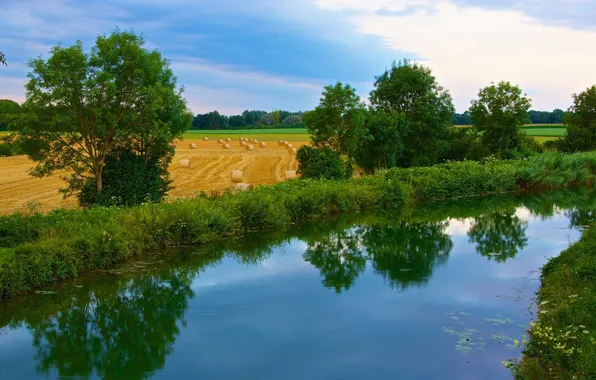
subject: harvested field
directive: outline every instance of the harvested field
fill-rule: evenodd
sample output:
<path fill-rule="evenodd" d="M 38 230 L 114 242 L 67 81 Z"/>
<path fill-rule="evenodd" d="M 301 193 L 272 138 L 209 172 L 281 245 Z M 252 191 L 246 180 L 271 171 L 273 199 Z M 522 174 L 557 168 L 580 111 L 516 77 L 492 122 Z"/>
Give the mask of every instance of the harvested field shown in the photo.
<path fill-rule="evenodd" d="M 295 156 L 288 154 L 287 148 L 276 144 L 269 144 L 265 147 L 255 146 L 254 150 L 248 151 L 237 143 L 238 134 L 230 149 L 223 150 L 217 139 L 227 137 L 220 135 L 210 137 L 208 141 L 202 141 L 202 135 L 195 135 L 195 138 L 176 142 L 176 154 L 170 167 L 173 188 L 168 195 L 172 199 L 197 196 L 202 190 L 208 193 L 222 191 L 229 187 L 235 188 L 235 184 L 231 181 L 231 170 L 243 170 L 243 182 L 253 185 L 272 184 L 286 179 L 286 170 L 296 170 L 298 166 Z M 64 200 L 58 190 L 65 184 L 57 175 L 46 178 L 33 178 L 27 173 L 35 165 L 24 156 L 0 157 L 0 214 L 8 214 L 27 209 L 27 202 L 38 202 L 40 211 L 49 211 L 56 208 L 69 208 L 76 207 L 76 200 L 72 198 Z M 184 159 L 189 159 L 191 163 L 190 168 L 181 168 L 180 161 Z M 305 137 L 302 141 L 292 141 L 295 148 L 308 143 Z M 196 149 L 188 149 L 191 143 L 196 144 Z M 259 136 L 259 140 L 273 141 Z M 274 139 L 279 139 L 280 134 L 276 134 Z"/>

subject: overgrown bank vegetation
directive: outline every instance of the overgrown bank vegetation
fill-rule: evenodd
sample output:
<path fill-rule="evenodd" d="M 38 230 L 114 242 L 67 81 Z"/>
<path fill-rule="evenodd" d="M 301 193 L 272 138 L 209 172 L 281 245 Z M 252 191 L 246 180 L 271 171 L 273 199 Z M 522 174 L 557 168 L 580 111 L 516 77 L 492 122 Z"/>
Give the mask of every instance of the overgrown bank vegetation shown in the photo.
<path fill-rule="evenodd" d="M 585 230 L 580 241 L 575 244 L 545 265 L 542 272 L 542 285 L 538 295 L 539 309 L 538 320 L 532 323 L 530 331 L 530 339 L 524 350 L 524 355 L 520 363 L 512 366 L 516 378 L 525 380 L 544 379 L 596 379 L 596 254 L 596 229 L 593 225 L 590 229 Z"/>
<path fill-rule="evenodd" d="M 373 176 L 341 181 L 313 180 L 292 181 L 255 189 L 250 192 L 226 195 L 216 198 L 201 197 L 164 204 L 147 204 L 130 208 L 93 208 L 85 210 L 61 210 L 45 215 L 37 214 L 31 215 L 17 214 L 0 218 L 0 297 L 10 297 L 58 281 L 75 276 L 92 269 L 104 267 L 151 249 L 196 244 L 252 230 L 262 230 L 334 214 L 366 210 L 400 208 L 402 204 L 530 189 L 544 189 L 591 183 L 596 173 L 596 153 L 582 153 L 573 155 L 549 154 L 535 156 L 525 160 L 487 160 L 483 162 L 458 162 L 422 168 L 394 169 L 379 172 Z"/>

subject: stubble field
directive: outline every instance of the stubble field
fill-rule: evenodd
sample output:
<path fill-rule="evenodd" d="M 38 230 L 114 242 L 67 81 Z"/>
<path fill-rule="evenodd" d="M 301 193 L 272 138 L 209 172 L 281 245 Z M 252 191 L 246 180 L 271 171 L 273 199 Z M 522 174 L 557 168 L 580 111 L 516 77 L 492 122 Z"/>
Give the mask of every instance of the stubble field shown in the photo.
<path fill-rule="evenodd" d="M 279 138 L 289 141 L 297 148 L 308 143 L 308 134 L 287 135 L 271 134 L 264 135 L 238 134 L 234 137 L 221 134 L 193 134 L 185 135 L 184 140 L 176 142 L 176 154 L 170 166 L 170 172 L 173 188 L 168 195 L 170 199 L 196 196 L 202 191 L 209 193 L 222 191 L 235 185 L 231 180 L 231 170 L 243 170 L 242 182 L 254 185 L 271 184 L 285 180 L 285 170 L 297 170 L 298 164 L 294 154 L 290 154 L 286 147 L 278 145 Z M 35 164 L 24 156 L 0 157 L 0 214 L 9 214 L 19 211 L 24 211 L 33 206 L 44 212 L 59 208 L 76 208 L 76 199 L 72 198 L 64 199 L 59 189 L 65 185 L 59 175 L 43 178 L 33 178 L 28 173 Z M 266 142 L 267 147 L 260 147 L 254 143 L 254 151 L 247 151 L 238 141 L 240 136 L 257 139 Z M 228 137 L 232 138 L 229 151 L 224 149 L 216 140 Z M 181 167 L 180 162 L 184 159 L 190 159 L 190 168 Z M 196 144 L 196 149 L 188 148 L 191 143 Z M 202 141 L 203 136 L 208 136 L 209 141 Z"/>

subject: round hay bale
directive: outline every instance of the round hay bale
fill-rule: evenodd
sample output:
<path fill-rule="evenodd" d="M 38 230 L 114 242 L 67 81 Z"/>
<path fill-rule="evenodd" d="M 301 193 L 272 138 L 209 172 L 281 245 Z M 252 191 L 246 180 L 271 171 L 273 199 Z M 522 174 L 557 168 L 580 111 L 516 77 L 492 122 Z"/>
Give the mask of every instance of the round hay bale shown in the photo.
<path fill-rule="evenodd" d="M 256 139 L 253 139 L 253 143 L 257 144 L 258 143 L 260 142 Z"/>
<path fill-rule="evenodd" d="M 240 136 L 239 141 L 244 141 L 244 139 L 245 138 L 241 137 Z"/>
<path fill-rule="evenodd" d="M 242 182 L 243 172 L 239 170 L 233 170 L 231 176 L 231 178 L 232 182 L 237 183 L 238 183 Z"/>
<path fill-rule="evenodd" d="M 287 144 L 288 149 L 289 148 L 293 148 L 293 144 Z"/>
<path fill-rule="evenodd" d="M 226 138 L 226 142 L 230 142 L 233 140 L 230 138 Z"/>
<path fill-rule="evenodd" d="M 218 143 L 221 144 L 223 143 L 223 140 L 222 139 L 218 139 Z"/>
<path fill-rule="evenodd" d="M 238 191 L 248 191 L 253 189 L 254 187 L 253 185 L 246 183 L 238 183 L 235 188 Z"/>
<path fill-rule="evenodd" d="M 190 144 L 189 145 L 189 149 L 196 149 L 196 144 L 192 143 Z"/>
<path fill-rule="evenodd" d="M 259 145 L 261 147 L 266 147 L 266 143 L 264 142 L 260 142 Z"/>
<path fill-rule="evenodd" d="M 290 144 L 286 141 L 285 140 L 282 144 L 282 145 L 287 147 L 288 144 Z"/>
<path fill-rule="evenodd" d="M 208 137 L 204 137 L 203 139 L 204 141 L 208 141 L 210 139 Z"/>
<path fill-rule="evenodd" d="M 240 144 L 242 146 L 246 146 L 247 145 L 245 141 L 241 141 Z"/>
<path fill-rule="evenodd" d="M 252 145 L 247 145 L 246 148 L 247 152 L 248 151 L 254 150 L 254 146 Z"/>
<path fill-rule="evenodd" d="M 284 141 L 283 140 L 279 140 L 278 145 L 281 145 L 279 146 L 283 145 Z"/>
<path fill-rule="evenodd" d="M 230 149 L 230 145 L 228 144 L 223 144 L 222 147 L 224 149 Z"/>
<path fill-rule="evenodd" d="M 191 164 L 190 166 L 190 160 L 188 159 L 183 159 L 181 160 L 180 161 L 180 167 L 185 168 L 190 168 Z"/>
<path fill-rule="evenodd" d="M 287 170 L 285 175 L 287 180 L 292 179 L 297 179 L 296 170 Z"/>
<path fill-rule="evenodd" d="M 289 154 L 294 154 L 296 153 L 296 149 L 295 148 L 291 148 L 288 150 Z"/>

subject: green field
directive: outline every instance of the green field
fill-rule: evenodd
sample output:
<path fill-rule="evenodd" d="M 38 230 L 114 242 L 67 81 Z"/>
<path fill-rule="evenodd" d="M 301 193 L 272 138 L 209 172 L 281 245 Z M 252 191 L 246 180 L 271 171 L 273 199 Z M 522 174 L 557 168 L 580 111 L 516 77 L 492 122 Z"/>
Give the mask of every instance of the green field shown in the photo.
<path fill-rule="evenodd" d="M 199 139 L 204 137 L 215 138 L 228 138 L 237 139 L 241 137 L 251 137 L 266 141 L 275 141 L 283 139 L 289 141 L 310 141 L 310 136 L 308 133 L 306 128 L 279 128 L 277 129 L 258 129 L 236 130 L 189 130 L 183 135 L 184 139 Z"/>
<path fill-rule="evenodd" d="M 526 126 L 522 128 L 526 133 L 529 136 L 558 137 L 566 136 L 566 130 L 565 126 L 561 125 L 533 125 L 531 126 Z"/>

